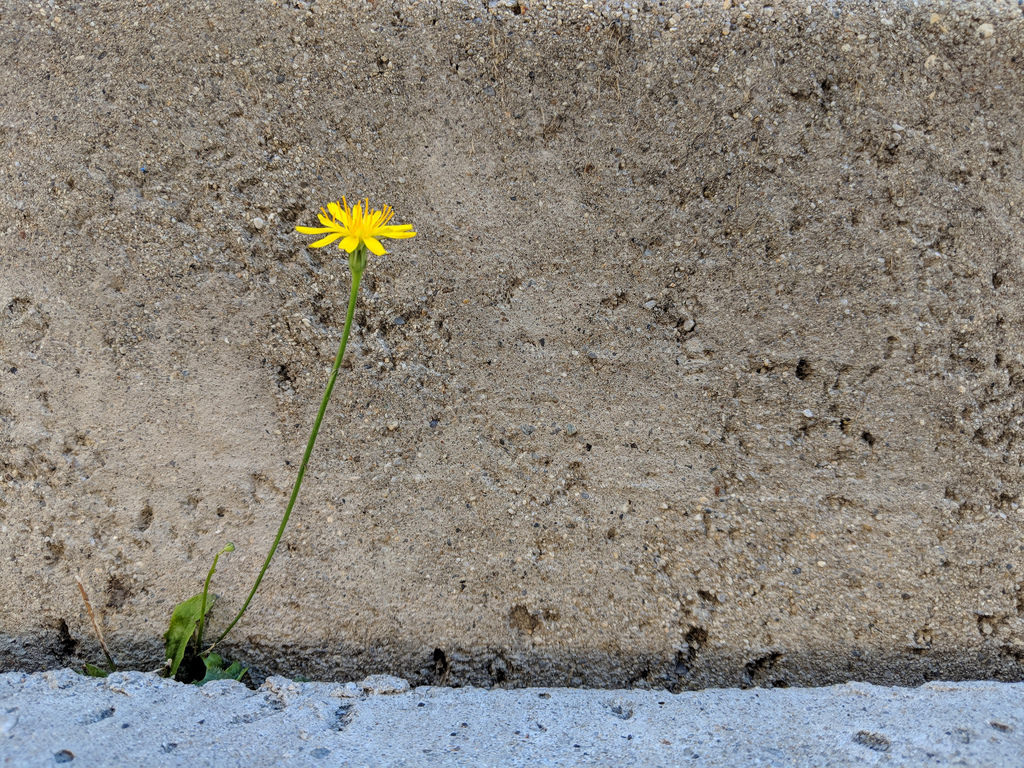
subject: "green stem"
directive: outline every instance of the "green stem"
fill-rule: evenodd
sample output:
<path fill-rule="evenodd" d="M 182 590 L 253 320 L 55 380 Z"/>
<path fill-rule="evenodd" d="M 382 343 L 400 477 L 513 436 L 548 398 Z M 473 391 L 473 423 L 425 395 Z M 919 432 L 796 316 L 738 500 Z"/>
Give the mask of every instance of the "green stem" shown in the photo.
<path fill-rule="evenodd" d="M 196 645 L 197 649 L 201 649 L 204 629 L 205 616 L 207 612 L 207 603 L 209 587 L 219 559 L 220 555 L 234 551 L 235 547 L 232 542 L 228 542 L 214 558 L 205 581 L 202 594 L 200 618 L 199 619 Z"/>
<path fill-rule="evenodd" d="M 209 653 L 230 631 L 242 617 L 254 596 L 277 549 L 297 498 L 310 456 L 318 434 L 341 364 L 350 332 L 362 270 L 365 263 L 365 250 L 361 243 L 359 248 L 350 256 L 349 260 L 352 271 L 352 283 L 345 324 L 340 344 L 326 388 L 299 468 L 298 473 L 289 501 L 270 551 L 244 604 L 234 619 L 205 653 Z"/>

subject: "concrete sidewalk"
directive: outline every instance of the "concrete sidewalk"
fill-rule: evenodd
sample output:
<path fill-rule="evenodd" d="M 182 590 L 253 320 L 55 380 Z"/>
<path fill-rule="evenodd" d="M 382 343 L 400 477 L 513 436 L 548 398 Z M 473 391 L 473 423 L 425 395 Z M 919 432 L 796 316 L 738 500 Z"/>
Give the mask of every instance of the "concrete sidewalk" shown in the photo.
<path fill-rule="evenodd" d="M 117 673 L 104 680 L 85 678 L 67 669 L 45 673 L 0 675 L 0 766 L 39 766 L 68 763 L 80 766 L 412 766 L 416 765 L 647 766 L 801 766 L 906 765 L 1021 766 L 1024 757 L 1024 683 L 930 683 L 915 689 L 881 687 L 857 683 L 814 689 L 719 689 L 677 694 L 642 690 L 414 688 L 399 678 L 378 675 L 358 683 L 297 683 L 271 676 L 258 691 L 228 680 L 198 688 L 137 672 Z"/>

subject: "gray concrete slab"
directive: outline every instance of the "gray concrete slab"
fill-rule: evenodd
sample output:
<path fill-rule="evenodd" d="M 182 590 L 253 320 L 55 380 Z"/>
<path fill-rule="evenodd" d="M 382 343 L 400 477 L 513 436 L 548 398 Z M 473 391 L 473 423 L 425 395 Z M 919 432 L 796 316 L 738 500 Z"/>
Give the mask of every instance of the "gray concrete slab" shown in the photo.
<path fill-rule="evenodd" d="M 596 765 L 619 766 L 872 766 L 1019 766 L 1024 764 L 1024 683 L 971 682 L 929 683 L 917 688 L 890 688 L 858 683 L 811 689 L 714 689 L 676 694 L 652 690 L 413 688 L 399 677 L 375 676 L 358 683 L 300 683 L 272 676 L 257 691 L 227 680 L 200 688 L 137 672 L 117 673 L 104 680 L 83 677 L 66 669 L 32 674 L 0 674 L 0 765 L 7 767 L 71 764 L 75 766 L 405 766 Z"/>

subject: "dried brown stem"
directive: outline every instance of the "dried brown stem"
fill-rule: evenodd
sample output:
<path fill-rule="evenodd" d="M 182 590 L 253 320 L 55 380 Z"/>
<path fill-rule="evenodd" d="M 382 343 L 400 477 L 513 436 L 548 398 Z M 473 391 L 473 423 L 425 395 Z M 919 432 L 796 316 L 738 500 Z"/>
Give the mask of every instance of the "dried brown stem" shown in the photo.
<path fill-rule="evenodd" d="M 75 579 L 84 602 L 95 633 L 106 659 L 110 671 L 116 671 L 116 666 L 107 647 L 90 601 L 81 578 L 76 574 Z"/>

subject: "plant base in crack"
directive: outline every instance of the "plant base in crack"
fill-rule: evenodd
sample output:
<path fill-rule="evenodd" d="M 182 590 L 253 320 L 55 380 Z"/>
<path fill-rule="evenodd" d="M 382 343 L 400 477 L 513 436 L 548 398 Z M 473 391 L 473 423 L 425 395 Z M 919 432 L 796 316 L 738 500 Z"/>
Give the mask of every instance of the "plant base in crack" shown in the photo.
<path fill-rule="evenodd" d="M 167 661 L 167 676 L 183 682 L 202 684 L 213 680 L 228 679 L 240 680 L 248 672 L 238 661 L 229 663 L 218 654 L 210 652 L 202 653 L 201 630 L 205 619 L 215 601 L 215 597 L 205 591 L 178 605 L 173 613 L 169 628 L 164 637 L 166 643 L 165 654 Z"/>

